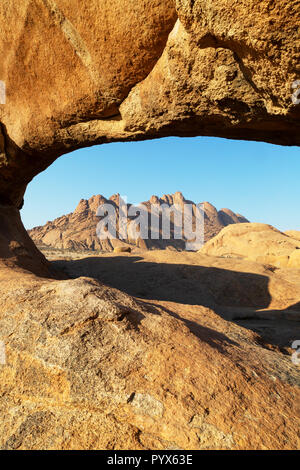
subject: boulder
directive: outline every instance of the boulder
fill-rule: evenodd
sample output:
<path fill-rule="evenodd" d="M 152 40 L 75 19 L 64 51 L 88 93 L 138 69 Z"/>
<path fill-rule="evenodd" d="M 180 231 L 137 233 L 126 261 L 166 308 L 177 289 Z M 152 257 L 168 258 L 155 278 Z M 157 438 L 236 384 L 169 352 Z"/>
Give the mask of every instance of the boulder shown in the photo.
<path fill-rule="evenodd" d="M 132 249 L 130 247 L 122 246 L 116 246 L 114 249 L 114 253 L 131 253 Z"/>
<path fill-rule="evenodd" d="M 208 241 L 200 251 L 201 253 L 214 256 L 239 258 L 251 260 L 266 264 L 271 264 L 278 267 L 295 267 L 297 258 L 298 248 L 300 253 L 300 241 L 290 237 L 270 225 L 255 223 L 242 223 L 244 224 L 230 225 L 226 227 L 215 237 Z M 294 261 L 290 263 L 290 256 L 295 252 Z"/>

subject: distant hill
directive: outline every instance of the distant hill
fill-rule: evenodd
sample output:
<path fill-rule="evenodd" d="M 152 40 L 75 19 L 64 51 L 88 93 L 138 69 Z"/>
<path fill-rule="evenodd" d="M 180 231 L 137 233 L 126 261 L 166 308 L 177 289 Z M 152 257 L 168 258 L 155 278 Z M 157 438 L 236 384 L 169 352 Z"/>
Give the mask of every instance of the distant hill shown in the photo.
<path fill-rule="evenodd" d="M 107 199 L 101 195 L 93 196 L 88 200 L 81 200 L 73 213 L 59 217 L 53 221 L 49 221 L 43 226 L 36 227 L 28 231 L 31 237 L 38 246 L 78 251 L 94 251 L 98 250 L 105 251 L 112 251 L 116 246 L 123 245 L 132 245 L 142 249 L 163 249 L 170 247 L 179 250 L 185 250 L 185 242 L 182 240 L 174 240 L 174 226 L 171 225 L 171 240 L 159 240 L 144 239 L 120 241 L 121 240 L 99 240 L 96 233 L 96 228 L 100 219 L 96 216 L 96 212 L 99 206 L 105 203 L 113 205 L 118 217 L 119 211 L 119 195 L 117 194 Z M 231 224 L 244 223 L 249 222 L 246 218 L 227 209 L 218 210 L 208 202 L 204 202 L 205 230 L 205 241 L 209 240 L 219 233 L 223 228 Z M 172 195 L 165 195 L 159 199 L 157 196 L 152 196 L 149 201 L 143 203 L 149 212 L 151 204 L 168 205 L 189 203 L 193 205 L 193 211 L 197 208 L 194 202 L 186 200 L 179 191 Z M 128 204 L 128 208 L 132 205 Z"/>
<path fill-rule="evenodd" d="M 270 225 L 259 223 L 247 223 L 240 226 L 229 226 L 223 229 L 215 238 L 208 241 L 200 251 L 203 254 L 219 257 L 245 259 L 268 265 L 268 264 L 279 268 L 289 267 L 296 268 L 300 268 L 300 232 L 291 230 L 283 233 Z"/>

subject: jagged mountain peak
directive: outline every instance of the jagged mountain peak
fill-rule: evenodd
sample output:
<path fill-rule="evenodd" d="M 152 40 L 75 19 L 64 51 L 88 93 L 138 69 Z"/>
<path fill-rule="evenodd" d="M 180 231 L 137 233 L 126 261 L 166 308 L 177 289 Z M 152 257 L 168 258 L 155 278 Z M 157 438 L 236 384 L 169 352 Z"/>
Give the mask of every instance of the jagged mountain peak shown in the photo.
<path fill-rule="evenodd" d="M 48 222 L 45 226 L 36 227 L 28 232 L 38 246 L 48 246 L 59 249 L 86 250 L 97 250 L 110 251 L 116 246 L 122 244 L 132 244 L 144 249 L 149 248 L 163 249 L 170 246 L 180 250 L 184 249 L 185 245 L 185 241 L 172 238 L 173 232 L 171 228 L 171 240 L 166 240 L 140 239 L 135 242 L 129 239 L 124 241 L 118 240 L 99 240 L 96 233 L 96 229 L 99 219 L 96 215 L 98 207 L 106 203 L 116 205 L 117 218 L 119 215 L 120 193 L 116 193 L 108 199 L 104 196 L 100 194 L 92 196 L 88 199 L 81 199 L 78 204 L 73 213 L 58 218 L 53 221 Z M 216 208 L 209 202 L 204 202 L 203 205 L 205 216 L 205 241 L 209 240 L 216 235 L 226 226 L 232 224 L 247 222 L 249 221 L 239 214 L 235 214 L 231 209 L 222 209 L 218 212 Z M 193 201 L 186 200 L 182 192 L 178 191 L 173 194 L 166 194 L 160 197 L 156 195 L 151 196 L 149 200 L 143 203 L 149 212 L 152 205 L 170 205 L 177 204 L 182 205 L 186 203 L 196 205 Z"/>

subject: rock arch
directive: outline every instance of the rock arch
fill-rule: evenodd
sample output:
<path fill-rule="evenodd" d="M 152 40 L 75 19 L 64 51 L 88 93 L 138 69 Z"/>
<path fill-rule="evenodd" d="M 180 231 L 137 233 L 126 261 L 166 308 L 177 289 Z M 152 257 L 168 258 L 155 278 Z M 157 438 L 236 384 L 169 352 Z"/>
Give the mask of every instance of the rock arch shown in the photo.
<path fill-rule="evenodd" d="M 0 80 L 6 89 L 6 99 L 0 94 L 0 206 L 0 338 L 6 338 L 9 364 L 1 369 L 1 449 L 63 448 L 158 449 L 222 448 L 247 449 L 299 448 L 297 413 L 299 394 L 294 386 L 292 365 L 288 359 L 274 362 L 274 352 L 261 348 L 253 334 L 229 325 L 206 307 L 199 307 L 207 323 L 203 326 L 185 310 L 182 317 L 163 308 L 145 304 L 89 278 L 57 281 L 46 260 L 36 248 L 22 225 L 19 212 L 26 187 L 35 175 L 47 168 L 60 155 L 82 147 L 117 141 L 149 139 L 167 136 L 213 136 L 264 141 L 282 145 L 300 145 L 299 106 L 291 99 L 293 83 L 298 80 L 299 48 L 298 30 L 299 4 L 296 0 L 137 0 L 1 0 L 0 5 Z M 252 277 L 267 291 L 269 279 L 264 272 Z"/>
<path fill-rule="evenodd" d="M 238 0 L 229 8 L 226 0 L 209 1 L 173 0 L 130 0 L 121 3 L 117 0 L 95 0 L 87 2 L 59 0 L 26 0 L 21 4 L 15 0 L 0 2 L 0 20 L 2 28 L 0 78 L 6 84 L 6 103 L 0 106 L 0 201 L 4 221 L 11 206 L 11 217 L 17 217 L 16 210 L 21 206 L 24 192 L 29 181 L 62 154 L 81 147 L 108 142 L 154 138 L 171 135 L 184 136 L 208 135 L 240 139 L 260 140 L 285 145 L 299 145 L 299 107 L 291 101 L 292 85 L 297 78 L 298 44 L 296 21 L 300 9 L 297 2 L 282 0 L 275 5 L 271 0 L 250 2 Z"/>

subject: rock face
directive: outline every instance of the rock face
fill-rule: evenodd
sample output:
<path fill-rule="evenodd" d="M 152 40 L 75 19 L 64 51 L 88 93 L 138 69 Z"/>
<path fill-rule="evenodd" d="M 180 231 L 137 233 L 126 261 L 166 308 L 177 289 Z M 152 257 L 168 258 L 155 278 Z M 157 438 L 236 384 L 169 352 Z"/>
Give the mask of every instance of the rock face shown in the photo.
<path fill-rule="evenodd" d="M 17 2 L 5 0 L 0 4 L 0 20 L 2 29 L 0 79 L 5 84 L 6 94 L 0 105 L 0 203 L 14 213 L 15 208 L 20 208 L 27 185 L 35 175 L 47 168 L 61 154 L 86 146 L 116 141 L 134 140 L 172 135 L 185 136 L 203 135 L 266 141 L 286 145 L 300 145 L 299 113 L 297 84 L 299 56 L 297 21 L 300 7 L 297 1 L 281 0 L 275 4 L 272 0 L 237 0 L 229 6 L 227 0 L 210 1 L 198 0 L 146 0 L 125 2 L 101 0 L 82 1 L 46 0 Z"/>
<path fill-rule="evenodd" d="M 237 0 L 229 6 L 227 0 L 210 1 L 204 0 L 142 0 L 138 2 L 127 0 L 121 4 L 118 0 L 91 0 L 87 1 L 43 0 L 33 3 L 29 0 L 21 2 L 4 0 L 0 6 L 0 19 L 2 28 L 0 78 L 6 85 L 6 103 L 0 105 L 1 139 L 0 202 L 20 206 L 27 183 L 61 154 L 84 146 L 110 141 L 143 139 L 171 135 L 187 136 L 204 135 L 260 140 L 287 145 L 299 145 L 299 106 L 292 101 L 292 84 L 299 78 L 297 68 L 299 57 L 297 21 L 300 7 L 298 1 L 282 0 L 275 3 L 271 0 Z"/>
<path fill-rule="evenodd" d="M 287 278 L 285 272 L 274 272 L 254 263 L 229 260 L 211 261 L 208 256 L 192 253 L 173 253 L 166 251 L 151 252 L 138 263 L 135 255 L 114 255 L 90 260 L 94 266 L 88 266 L 89 272 L 100 280 L 104 275 L 106 285 L 96 279 L 80 277 L 87 261 L 66 263 L 74 278 L 60 281 L 37 278 L 24 273 L 1 277 L 0 318 L 0 335 L 6 346 L 6 365 L 0 365 L 1 398 L 0 403 L 0 448 L 7 449 L 298 449 L 300 444 L 299 425 L 299 368 L 291 362 L 291 339 L 300 333 L 296 320 L 300 315 L 296 307 L 285 312 L 281 310 L 300 303 L 299 276 Z M 144 300 L 123 293 L 130 291 L 141 297 L 142 287 Z M 118 284 L 124 292 L 107 286 Z M 265 333 L 274 331 L 270 337 Z"/>
<path fill-rule="evenodd" d="M 296 240 L 300 240 L 300 231 L 293 230 L 290 230 L 283 232 L 290 237 L 296 239 Z"/>
<path fill-rule="evenodd" d="M 116 212 L 117 220 L 117 227 L 119 227 L 119 195 L 114 195 L 108 200 L 100 195 L 91 197 L 89 200 L 81 200 L 73 213 L 58 218 L 44 226 L 34 228 L 29 230 L 29 234 L 38 247 L 43 247 L 48 246 L 58 249 L 66 249 L 78 251 L 93 250 L 112 251 L 114 248 L 128 243 L 143 249 L 162 249 L 169 246 L 174 247 L 180 250 L 185 249 L 185 241 L 174 239 L 174 224 L 171 222 L 171 240 L 163 240 L 160 217 L 160 221 L 159 240 L 151 239 L 151 220 L 150 215 L 151 205 L 170 207 L 175 204 L 181 207 L 185 204 L 191 204 L 195 215 L 196 204 L 191 201 L 187 201 L 180 192 L 170 195 L 165 195 L 160 198 L 156 196 L 152 196 L 150 200 L 142 203 L 149 214 L 148 219 L 150 228 L 149 230 L 148 239 L 139 238 L 136 240 L 128 239 L 123 242 L 119 238 L 116 240 L 100 240 L 95 231 L 100 219 L 96 214 L 99 206 L 103 204 L 109 204 L 113 206 Z M 228 209 L 223 209 L 218 212 L 215 207 L 206 202 L 203 205 L 205 229 L 205 240 L 207 241 L 220 232 L 222 228 L 230 224 L 241 223 L 246 223 L 249 221 L 242 216 L 234 213 Z M 130 224 L 134 218 L 130 217 L 128 223 L 128 229 Z M 131 205 L 129 203 L 127 207 L 129 211 Z"/>
<path fill-rule="evenodd" d="M 57 280 L 59 274 L 36 249 L 21 223 L 19 212 L 28 183 L 62 154 L 82 147 L 111 142 L 170 136 L 214 136 L 262 141 L 285 145 L 300 145 L 300 111 L 297 88 L 299 55 L 298 24 L 300 5 L 297 0 L 235 0 L 231 2 L 224 0 L 72 0 L 1 0 L 0 5 L 1 38 L 0 43 L 0 338 L 6 348 L 6 364 L 0 364 L 0 446 L 4 449 L 102 448 L 119 449 L 208 449 L 246 449 L 299 448 L 299 391 L 296 370 L 289 357 L 262 342 L 261 336 L 223 319 L 209 307 L 192 305 L 141 301 L 89 278 Z M 210 289 L 221 287 L 220 299 L 232 297 L 230 271 L 223 266 L 218 286 L 212 279 Z M 288 297 L 296 310 L 299 299 L 293 286 L 296 274 L 289 285 Z M 268 296 L 268 276 L 262 276 L 263 294 Z M 240 279 L 241 286 L 249 285 L 249 275 Z M 177 278 L 177 259 L 170 283 Z M 183 270 L 182 290 L 187 287 Z M 213 279 L 220 270 L 211 271 Z"/>
<path fill-rule="evenodd" d="M 215 256 L 241 258 L 269 264 L 279 267 L 296 267 L 300 268 L 300 241 L 295 238 L 294 231 L 291 232 L 293 236 L 289 236 L 281 232 L 270 225 L 253 223 L 247 223 L 240 226 L 230 226 L 225 228 L 214 238 L 209 241 L 199 252 Z"/>

